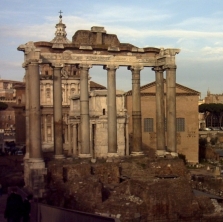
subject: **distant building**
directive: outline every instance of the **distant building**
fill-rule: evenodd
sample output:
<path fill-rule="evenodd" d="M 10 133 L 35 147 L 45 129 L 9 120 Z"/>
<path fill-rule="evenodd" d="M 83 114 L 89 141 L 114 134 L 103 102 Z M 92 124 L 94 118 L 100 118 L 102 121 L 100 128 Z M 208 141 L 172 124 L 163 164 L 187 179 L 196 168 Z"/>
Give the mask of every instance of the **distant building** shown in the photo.
<path fill-rule="evenodd" d="M 96 90 L 90 91 L 89 96 L 89 106 L 90 128 L 90 146 L 91 156 L 95 158 L 100 157 L 107 158 L 108 154 L 108 125 L 107 94 L 107 90 L 101 90 Z M 128 132 L 128 122 L 127 111 L 124 106 L 125 106 L 125 101 L 124 92 L 117 90 L 116 94 L 117 128 L 117 152 L 119 156 L 124 156 L 129 153 Z M 80 95 L 74 95 L 71 99 L 69 127 L 71 128 L 70 145 L 69 150 L 78 156 L 80 153 L 80 146 L 81 148 L 80 139 L 80 102 Z"/>
<path fill-rule="evenodd" d="M 219 116 L 214 114 L 215 113 L 211 113 L 211 116 L 210 113 L 200 113 L 199 120 L 200 124 L 200 128 L 202 129 L 206 127 L 222 127 L 223 125 L 223 121 L 222 114 L 219 118 Z M 209 89 L 205 98 L 204 97 L 203 103 L 200 103 L 199 105 L 204 103 L 207 104 L 215 103 L 218 104 L 223 104 L 223 93 L 221 94 L 212 94 Z"/>
<path fill-rule="evenodd" d="M 213 103 L 223 103 L 223 94 L 212 94 L 209 89 L 207 92 L 207 95 L 204 99 L 204 103 L 208 103 L 206 104 Z"/>
<path fill-rule="evenodd" d="M 54 146 L 54 139 L 53 134 L 54 130 L 53 115 L 53 69 L 48 65 L 40 65 L 40 94 L 41 116 L 41 125 L 42 147 L 43 151 L 52 151 Z M 69 150 L 70 146 L 71 130 L 72 128 L 69 123 L 70 113 L 71 98 L 75 95 L 80 95 L 80 74 L 78 70 L 75 65 L 66 65 L 62 70 L 62 104 L 63 126 L 63 150 Z M 88 87 L 89 92 L 93 90 L 97 90 L 106 89 L 106 87 L 89 80 L 91 79 L 89 76 Z"/>
<path fill-rule="evenodd" d="M 176 83 L 176 115 L 177 133 L 176 137 L 177 143 L 177 152 L 186 156 L 187 161 L 194 163 L 200 162 L 198 160 L 198 102 L 200 93 L 196 91 Z M 141 87 L 141 94 L 142 134 L 142 142 L 144 149 L 151 148 L 156 149 L 156 140 L 160 138 L 156 138 L 156 86 L 154 82 L 148 84 Z M 126 101 L 128 114 L 130 115 L 129 122 L 129 133 L 132 134 L 132 90 L 126 93 L 127 98 Z M 164 93 L 166 89 L 166 82 L 164 82 Z"/>
<path fill-rule="evenodd" d="M 22 82 L 17 81 L 0 79 L 0 101 L 5 103 L 9 106 L 6 110 L 2 110 L 1 112 L 0 121 L 0 129 L 4 130 L 4 142 L 8 141 L 8 142 L 12 141 L 16 142 L 16 130 L 20 130 L 16 127 L 16 112 L 14 108 L 14 106 L 15 106 L 23 101 L 25 103 L 24 93 L 24 89 L 23 88 L 23 92 L 19 93 L 19 91 L 17 91 L 18 87 L 24 86 L 24 83 Z M 25 123 L 24 121 L 23 124 Z"/>

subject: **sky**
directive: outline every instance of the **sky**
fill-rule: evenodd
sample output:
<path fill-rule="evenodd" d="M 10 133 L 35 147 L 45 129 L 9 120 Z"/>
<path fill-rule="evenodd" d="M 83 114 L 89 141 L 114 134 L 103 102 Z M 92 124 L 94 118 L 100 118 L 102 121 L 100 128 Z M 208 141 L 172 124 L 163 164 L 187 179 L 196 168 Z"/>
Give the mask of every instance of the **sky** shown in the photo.
<path fill-rule="evenodd" d="M 176 55 L 176 63 L 177 65 L 176 82 L 197 91 L 201 93 L 201 98 L 205 97 L 209 89 L 211 93 L 218 94 L 223 94 L 223 0 L 158 0 L 154 1 L 148 0 L 56 0 L 40 0 L 36 1 L 26 0 L 0 0 L 0 73 L 1 79 L 22 81 L 24 76 L 25 70 L 21 67 L 24 60 L 23 52 L 17 51 L 18 46 L 30 41 L 51 41 L 55 35 L 55 26 L 59 20 L 59 11 L 62 10 L 63 22 L 66 26 L 67 38 L 72 41 L 72 37 L 77 30 L 90 30 L 92 26 L 103 26 L 108 34 L 116 34 L 121 43 L 130 43 L 140 48 L 144 47 L 169 48 L 178 48 L 182 51 Z M 116 79 L 117 88 L 124 91 L 131 90 L 131 72 L 125 67 L 121 67 L 117 70 Z M 95 82 L 107 86 L 107 72 L 102 67 L 98 66 L 90 69 L 90 75 Z M 149 68 L 144 68 L 141 72 L 141 85 L 155 81 L 155 73 Z"/>

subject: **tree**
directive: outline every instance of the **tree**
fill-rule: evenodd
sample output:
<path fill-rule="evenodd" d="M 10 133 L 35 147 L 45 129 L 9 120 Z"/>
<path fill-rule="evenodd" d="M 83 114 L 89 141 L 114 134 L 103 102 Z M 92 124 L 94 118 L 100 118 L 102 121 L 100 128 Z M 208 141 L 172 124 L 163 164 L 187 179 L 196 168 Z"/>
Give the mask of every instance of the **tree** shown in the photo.
<path fill-rule="evenodd" d="M 5 103 L 4 102 L 0 102 L 0 111 L 3 110 L 7 109 L 8 107 L 9 106 Z"/>
<path fill-rule="evenodd" d="M 204 113 L 205 121 L 206 121 L 206 125 L 210 125 L 211 126 L 216 125 L 216 118 L 217 120 L 217 125 L 221 127 L 222 123 L 223 115 L 223 104 L 219 103 L 215 103 L 205 104 L 206 103 L 199 105 L 199 113 Z M 207 119 L 210 118 L 210 124 L 207 124 Z"/>

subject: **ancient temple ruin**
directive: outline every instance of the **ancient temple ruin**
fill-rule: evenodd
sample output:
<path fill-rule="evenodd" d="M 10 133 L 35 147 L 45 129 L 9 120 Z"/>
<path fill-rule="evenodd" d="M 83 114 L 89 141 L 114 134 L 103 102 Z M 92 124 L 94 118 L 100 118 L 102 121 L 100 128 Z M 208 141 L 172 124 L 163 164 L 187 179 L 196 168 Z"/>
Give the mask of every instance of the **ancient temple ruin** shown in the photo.
<path fill-rule="evenodd" d="M 173 155 L 177 155 L 176 144 L 176 93 L 175 89 L 176 79 L 176 70 L 175 55 L 179 53 L 180 49 L 168 48 L 169 49 L 151 47 L 139 48 L 128 43 L 121 43 L 116 35 L 107 33 L 104 27 L 93 27 L 89 30 L 78 30 L 73 36 L 71 42 L 67 39 L 65 30 L 66 26 L 62 22 L 62 16 L 60 16 L 59 22 L 56 26 L 55 38 L 51 41 L 47 42 L 29 42 L 18 47 L 18 50 L 24 52 L 24 60 L 23 67 L 26 71 L 26 145 L 27 149 L 25 165 L 25 181 L 27 186 L 33 189 L 38 189 L 40 197 L 43 186 L 41 183 L 46 172 L 42 154 L 41 117 L 40 90 L 40 80 L 44 67 L 48 66 L 52 71 L 53 85 L 52 90 L 53 116 L 52 123 L 54 127 L 53 132 L 54 155 L 56 159 L 64 158 L 63 149 L 63 131 L 62 104 L 66 98 L 62 99 L 62 76 L 67 76 L 67 68 L 73 75 L 80 73 L 79 96 L 79 121 L 72 120 L 68 130 L 73 136 L 72 154 L 77 144 L 79 147 L 78 157 L 83 158 L 92 158 L 92 135 L 95 125 L 90 121 L 89 100 L 89 69 L 96 65 L 100 65 L 103 69 L 107 70 L 107 89 L 106 93 L 107 101 L 107 105 L 105 114 L 107 127 L 107 147 L 106 156 L 109 158 L 114 158 L 119 156 L 118 149 L 118 134 L 117 123 L 119 118 L 117 114 L 116 91 L 116 70 L 121 66 L 125 66 L 132 74 L 132 123 L 133 121 L 132 149 L 129 155 L 143 155 L 142 149 L 141 114 L 140 85 L 140 71 L 145 67 L 150 67 L 154 70 L 156 78 L 156 110 L 157 120 L 156 124 L 157 142 L 157 155 L 163 155 L 167 150 Z M 128 156 L 128 138 L 127 134 L 122 134 L 127 137 L 125 143 L 122 154 Z M 164 72 L 166 72 L 166 108 L 164 106 Z M 167 128 L 167 136 L 165 142 L 165 131 L 164 127 L 165 115 L 166 110 Z M 79 137 L 80 144 L 75 143 Z"/>

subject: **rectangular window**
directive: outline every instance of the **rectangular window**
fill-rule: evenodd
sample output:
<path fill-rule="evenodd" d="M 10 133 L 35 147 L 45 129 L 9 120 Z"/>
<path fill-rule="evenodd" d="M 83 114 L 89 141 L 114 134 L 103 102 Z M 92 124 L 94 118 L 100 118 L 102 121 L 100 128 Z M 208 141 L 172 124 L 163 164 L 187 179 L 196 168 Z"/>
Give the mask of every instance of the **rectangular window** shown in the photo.
<path fill-rule="evenodd" d="M 184 132 L 185 130 L 185 119 L 183 118 L 177 118 L 176 121 L 176 131 L 179 132 Z"/>
<path fill-rule="evenodd" d="M 177 118 L 176 121 L 176 131 L 179 132 L 184 132 L 185 130 L 185 118 Z M 167 131 L 167 120 L 165 117 L 165 131 Z"/>
<path fill-rule="evenodd" d="M 153 118 L 144 118 L 144 132 L 153 132 Z"/>

